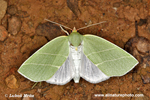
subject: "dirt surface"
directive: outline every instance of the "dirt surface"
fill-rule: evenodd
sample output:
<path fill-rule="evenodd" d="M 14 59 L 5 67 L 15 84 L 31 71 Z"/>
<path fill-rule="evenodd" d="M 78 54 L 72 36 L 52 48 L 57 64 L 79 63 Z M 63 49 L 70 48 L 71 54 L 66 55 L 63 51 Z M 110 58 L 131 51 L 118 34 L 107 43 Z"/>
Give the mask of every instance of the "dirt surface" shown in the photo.
<path fill-rule="evenodd" d="M 0 100 L 150 100 L 150 0 L 5 0 L 0 0 L 0 77 Z M 80 83 L 76 84 L 73 80 L 65 85 L 61 86 L 49 84 L 45 82 L 39 83 L 32 89 L 32 87 L 35 83 L 25 78 L 18 73 L 17 70 L 26 59 L 42 46 L 52 39 L 62 35 L 67 35 L 63 32 L 62 32 L 58 25 L 55 25 L 44 20 L 45 18 L 59 23 L 72 28 L 74 27 L 79 28 L 88 25 L 104 21 L 108 21 L 100 25 L 90 27 L 79 31 L 82 34 L 93 34 L 102 37 L 123 48 L 137 58 L 140 63 L 131 71 L 125 75 L 121 77 L 113 77 L 103 82 L 96 84 L 92 84 L 88 82 L 81 78 Z M 110 94 L 127 94 L 136 95 L 140 93 L 141 97 L 128 96 L 122 97 L 120 96 L 116 97 L 112 97 L 106 96 Z M 96 96 L 97 93 L 100 96 Z"/>

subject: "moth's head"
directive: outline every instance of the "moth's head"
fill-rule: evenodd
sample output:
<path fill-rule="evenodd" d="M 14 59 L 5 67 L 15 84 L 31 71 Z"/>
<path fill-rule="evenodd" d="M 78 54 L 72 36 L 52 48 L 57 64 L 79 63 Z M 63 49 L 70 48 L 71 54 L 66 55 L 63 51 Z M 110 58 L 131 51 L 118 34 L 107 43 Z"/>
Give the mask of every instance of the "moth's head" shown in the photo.
<path fill-rule="evenodd" d="M 75 27 L 74 27 L 71 34 L 68 36 L 69 41 L 71 44 L 72 45 L 75 47 L 78 47 L 81 43 L 83 39 L 83 36 L 79 33 L 77 31 Z"/>

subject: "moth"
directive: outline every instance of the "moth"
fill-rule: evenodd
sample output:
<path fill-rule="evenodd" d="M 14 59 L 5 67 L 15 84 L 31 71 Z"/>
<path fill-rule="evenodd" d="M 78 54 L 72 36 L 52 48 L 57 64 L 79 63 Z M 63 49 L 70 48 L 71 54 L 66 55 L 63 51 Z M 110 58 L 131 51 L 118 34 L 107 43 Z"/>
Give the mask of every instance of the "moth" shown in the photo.
<path fill-rule="evenodd" d="M 100 37 L 93 35 L 88 34 L 86 35 L 82 35 L 74 28 L 71 33 L 66 36 L 60 36 L 52 40 L 46 44 L 37 51 L 24 62 L 18 70 L 19 73 L 26 78 L 34 82 L 38 82 L 45 81 L 52 84 L 63 85 L 67 83 L 72 79 L 73 79 L 75 83 L 79 83 L 80 77 L 91 83 L 98 83 L 108 79 L 111 77 L 116 76 L 122 76 L 124 75 L 134 68 L 138 63 L 138 62 L 134 57 L 124 50 L 116 45 Z"/>

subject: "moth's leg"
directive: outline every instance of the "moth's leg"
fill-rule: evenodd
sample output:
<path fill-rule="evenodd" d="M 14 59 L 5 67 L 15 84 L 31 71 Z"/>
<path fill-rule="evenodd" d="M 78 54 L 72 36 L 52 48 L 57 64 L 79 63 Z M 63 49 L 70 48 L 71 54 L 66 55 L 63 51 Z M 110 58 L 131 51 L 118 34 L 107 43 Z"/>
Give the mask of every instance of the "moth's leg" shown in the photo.
<path fill-rule="evenodd" d="M 61 27 L 63 26 L 60 26 L 61 30 L 65 32 L 68 36 L 70 34 L 65 30 Z"/>
<path fill-rule="evenodd" d="M 31 89 L 33 89 L 38 83 L 37 81 L 32 87 Z M 41 83 L 40 81 L 40 85 L 41 87 Z"/>

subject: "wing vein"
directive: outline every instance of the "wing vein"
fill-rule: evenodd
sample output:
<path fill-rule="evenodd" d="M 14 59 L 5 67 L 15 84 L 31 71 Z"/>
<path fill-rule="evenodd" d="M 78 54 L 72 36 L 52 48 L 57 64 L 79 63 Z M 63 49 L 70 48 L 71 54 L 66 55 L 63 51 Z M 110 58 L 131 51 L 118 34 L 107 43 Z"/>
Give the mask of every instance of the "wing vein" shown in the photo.
<path fill-rule="evenodd" d="M 101 51 L 93 52 L 87 55 L 88 56 L 93 55 L 91 54 L 103 52 L 115 49 L 116 48 L 112 48 L 110 49 L 106 49 Z"/>
<path fill-rule="evenodd" d="M 62 56 L 66 58 L 68 57 L 63 55 L 58 54 L 54 54 L 46 53 L 37 53 L 39 54 L 50 55 L 57 55 L 55 56 L 59 55 L 57 56 Z"/>
<path fill-rule="evenodd" d="M 121 59 L 126 58 L 130 58 L 130 56 L 124 56 L 116 59 L 103 61 L 103 62 L 96 64 L 94 65 L 98 66 L 106 62 L 109 62 Z"/>
<path fill-rule="evenodd" d="M 61 66 L 59 66 L 48 64 L 41 64 L 31 63 L 27 63 L 22 65 L 31 65 L 29 64 L 33 65 L 37 65 L 46 66 L 50 66 L 58 68 Z"/>

